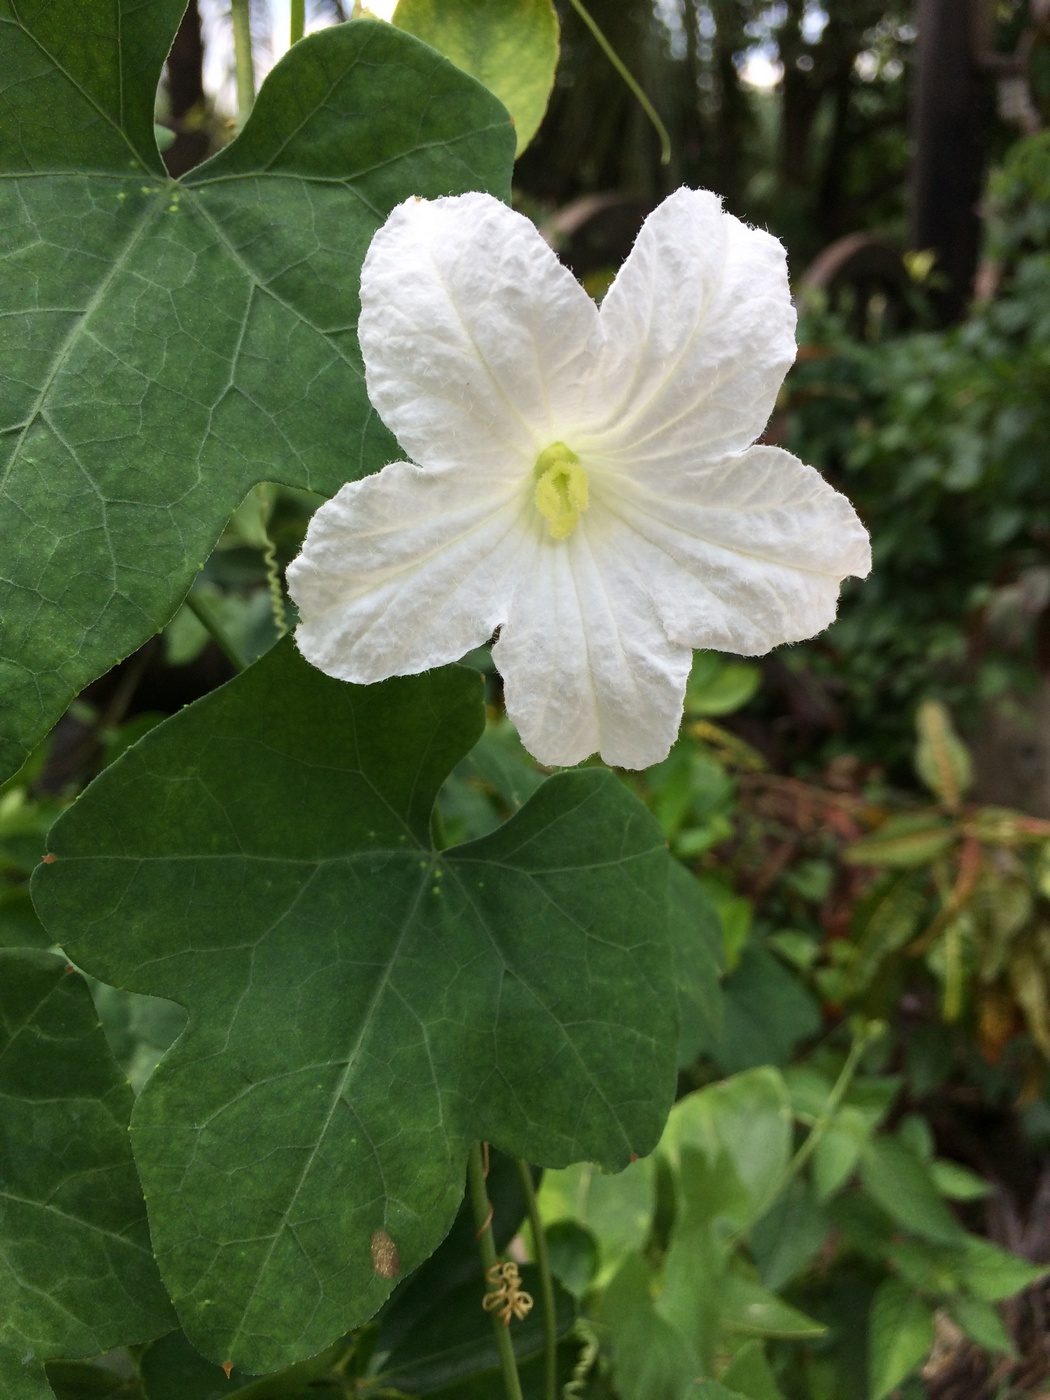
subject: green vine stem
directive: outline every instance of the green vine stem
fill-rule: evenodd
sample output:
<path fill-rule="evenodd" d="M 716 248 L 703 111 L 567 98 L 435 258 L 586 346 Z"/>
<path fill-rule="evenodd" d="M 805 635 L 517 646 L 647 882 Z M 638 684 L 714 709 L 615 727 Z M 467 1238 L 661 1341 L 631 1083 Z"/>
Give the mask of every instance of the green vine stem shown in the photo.
<path fill-rule="evenodd" d="M 534 1261 L 540 1273 L 540 1301 L 542 1313 L 544 1341 L 545 1400 L 557 1400 L 557 1328 L 554 1293 L 545 1234 L 529 1164 L 522 1159 L 517 1159 L 517 1167 L 527 1207 L 532 1236 Z"/>
<path fill-rule="evenodd" d="M 851 1083 L 861 1058 L 870 1045 L 884 1033 L 886 1023 L 872 1020 L 861 1027 L 854 1035 L 853 1041 L 842 1069 L 819 1115 L 806 1138 L 787 1165 L 776 1187 L 773 1198 L 778 1198 L 810 1158 L 829 1127 Z"/>
<path fill-rule="evenodd" d="M 255 95 L 255 81 L 250 22 L 250 0 L 230 0 L 234 47 L 234 55 L 238 113 L 237 126 L 243 126 L 253 106 Z"/>
<path fill-rule="evenodd" d="M 487 1195 L 481 1143 L 475 1141 L 471 1146 L 468 1157 L 468 1185 L 483 1268 L 485 1274 L 499 1263 L 491 1229 L 491 1207 Z M 509 1330 L 493 1313 L 492 1318 L 507 1400 L 523 1400 L 522 1392 Z"/>
<path fill-rule="evenodd" d="M 830 1125 L 848 1090 L 863 1054 L 875 1040 L 879 1039 L 886 1029 L 885 1022 L 869 1021 L 854 1032 L 853 1040 L 842 1069 L 807 1137 L 786 1165 L 768 1196 L 768 1203 L 778 1200 L 812 1155 Z M 725 1248 L 730 1248 L 748 1237 L 751 1226 L 747 1225 L 728 1235 L 723 1242 Z"/>
<path fill-rule="evenodd" d="M 668 165 L 671 157 L 671 145 L 669 133 L 652 103 L 638 82 L 630 72 L 581 0 L 569 0 L 573 7 L 589 30 L 616 71 L 642 107 L 657 133 L 661 148 L 661 164 Z"/>
<path fill-rule="evenodd" d="M 185 598 L 186 605 L 238 671 L 246 670 L 248 664 L 222 623 L 209 600 L 200 593 L 191 591 Z"/>
<path fill-rule="evenodd" d="M 290 13 L 290 43 L 294 44 L 303 37 L 305 29 L 305 0 L 291 0 Z"/>

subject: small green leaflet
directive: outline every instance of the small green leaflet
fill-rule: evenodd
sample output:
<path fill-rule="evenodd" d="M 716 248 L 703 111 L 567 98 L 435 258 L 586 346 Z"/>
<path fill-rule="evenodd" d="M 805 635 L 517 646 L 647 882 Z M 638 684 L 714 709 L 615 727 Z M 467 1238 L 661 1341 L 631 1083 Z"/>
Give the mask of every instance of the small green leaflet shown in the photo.
<path fill-rule="evenodd" d="M 119 1344 L 146 1341 L 169 1330 L 175 1321 L 151 1252 L 144 1206 L 126 1129 L 133 1096 L 110 1053 L 84 981 L 63 960 L 45 951 L 0 949 L 0 1394 L 8 1400 L 54 1400 L 44 1376 L 44 1361 L 57 1356 L 91 1356 Z"/>
<path fill-rule="evenodd" d="M 230 515 L 256 481 L 274 480 L 328 494 L 399 455 L 367 401 L 356 335 L 360 266 L 371 237 L 395 204 L 412 195 L 432 197 L 479 189 L 507 198 L 515 135 L 502 106 L 482 86 L 391 24 L 357 20 L 297 43 L 264 83 L 251 117 L 233 144 L 178 183 L 168 179 L 156 149 L 152 116 L 158 77 L 186 0 L 83 0 L 59 6 L 0 0 L 0 318 L 4 327 L 0 393 L 0 780 L 15 770 L 77 692 L 157 631 L 171 617 Z"/>
<path fill-rule="evenodd" d="M 369 687 L 346 686 L 312 669 L 284 642 L 242 676 L 154 730 L 98 778 L 51 832 L 54 862 L 37 868 L 33 894 L 46 927 L 79 964 L 113 985 L 172 999 L 188 1007 L 189 1025 L 140 1094 L 131 1131 L 161 1269 L 191 1341 L 208 1357 L 260 1373 L 312 1354 L 375 1311 L 399 1278 L 430 1254 L 447 1230 L 462 1197 L 467 1145 L 478 1137 L 541 1165 L 562 1166 L 585 1157 L 613 1170 L 655 1146 L 673 1096 L 676 1063 L 675 984 L 667 912 L 668 857 L 660 830 L 638 800 L 604 769 L 577 770 L 550 777 L 508 822 L 483 840 L 435 854 L 428 833 L 437 788 L 482 732 L 482 680 L 457 666 Z"/>

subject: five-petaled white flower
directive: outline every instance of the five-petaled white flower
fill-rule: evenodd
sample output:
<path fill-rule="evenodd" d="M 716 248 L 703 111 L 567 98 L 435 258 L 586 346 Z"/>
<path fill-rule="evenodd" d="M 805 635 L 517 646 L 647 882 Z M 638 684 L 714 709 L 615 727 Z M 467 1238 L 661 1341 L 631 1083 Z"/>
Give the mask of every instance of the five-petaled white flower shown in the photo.
<path fill-rule="evenodd" d="M 598 749 L 607 763 L 640 769 L 664 758 L 676 736 L 694 646 L 752 655 L 815 634 L 833 621 L 841 579 L 870 570 L 869 540 L 850 503 L 814 471 L 780 448 L 756 445 L 795 353 L 793 313 L 782 245 L 724 212 L 712 193 L 680 189 L 651 214 L 599 310 L 527 219 L 485 194 L 406 202 L 396 208 L 371 244 L 362 271 L 359 333 L 370 400 L 413 462 L 397 462 L 343 489 L 317 512 L 287 578 L 302 618 L 296 636 L 305 658 L 332 676 L 363 684 L 456 660 L 501 629 L 492 655 L 504 679 L 507 710 L 528 749 L 545 765 L 574 765 Z"/>

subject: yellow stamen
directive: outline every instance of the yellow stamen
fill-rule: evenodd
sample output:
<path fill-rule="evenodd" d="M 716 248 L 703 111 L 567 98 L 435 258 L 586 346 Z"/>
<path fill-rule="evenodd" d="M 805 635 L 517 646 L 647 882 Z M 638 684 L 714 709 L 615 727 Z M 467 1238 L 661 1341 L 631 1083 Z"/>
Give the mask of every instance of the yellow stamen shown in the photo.
<path fill-rule="evenodd" d="M 578 523 L 580 513 L 586 510 L 588 505 L 588 478 L 576 455 L 563 442 L 555 442 L 539 454 L 534 469 L 536 483 L 534 499 L 537 509 L 547 522 L 550 535 L 555 539 L 563 539 L 570 535 Z"/>

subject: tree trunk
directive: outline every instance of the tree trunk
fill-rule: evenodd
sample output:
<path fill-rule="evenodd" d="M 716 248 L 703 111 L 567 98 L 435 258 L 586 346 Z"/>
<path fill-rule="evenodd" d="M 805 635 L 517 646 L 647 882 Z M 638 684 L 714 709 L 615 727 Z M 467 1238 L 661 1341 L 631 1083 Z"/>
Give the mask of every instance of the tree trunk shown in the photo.
<path fill-rule="evenodd" d="M 979 251 L 980 223 L 978 208 L 985 166 L 984 115 L 987 84 L 977 65 L 972 33 L 970 0 L 918 0 L 919 47 L 916 91 L 912 119 L 915 153 L 912 172 L 912 244 L 917 249 L 931 249 L 937 253 L 936 270 L 944 284 L 934 291 L 935 309 L 944 325 L 961 318 L 971 298 Z"/>
<path fill-rule="evenodd" d="M 205 100 L 203 82 L 203 65 L 204 51 L 197 0 L 191 0 L 177 31 L 167 62 L 168 91 L 170 98 L 172 126 L 176 133 L 175 141 L 162 155 L 170 176 L 179 177 L 201 162 L 209 152 L 210 134 L 205 119 Z"/>

